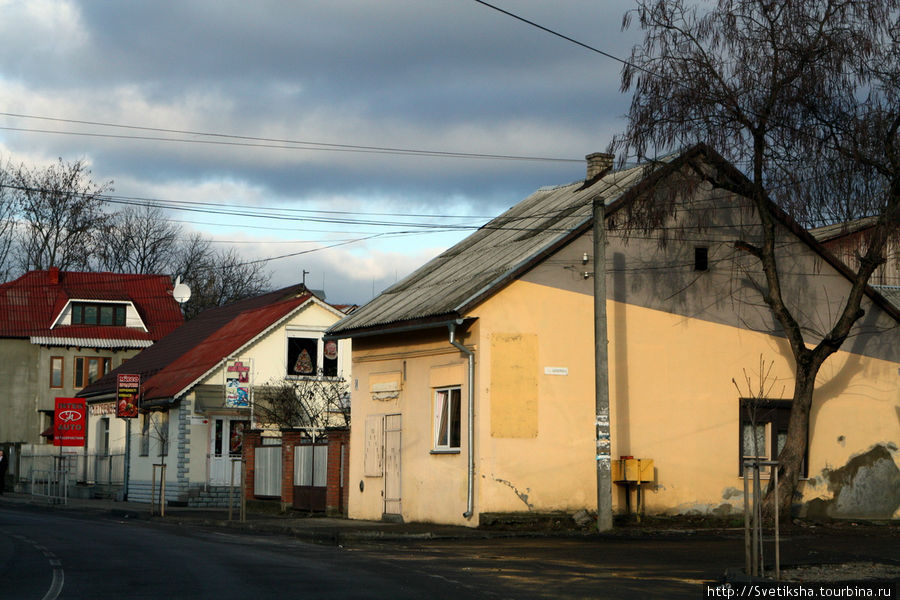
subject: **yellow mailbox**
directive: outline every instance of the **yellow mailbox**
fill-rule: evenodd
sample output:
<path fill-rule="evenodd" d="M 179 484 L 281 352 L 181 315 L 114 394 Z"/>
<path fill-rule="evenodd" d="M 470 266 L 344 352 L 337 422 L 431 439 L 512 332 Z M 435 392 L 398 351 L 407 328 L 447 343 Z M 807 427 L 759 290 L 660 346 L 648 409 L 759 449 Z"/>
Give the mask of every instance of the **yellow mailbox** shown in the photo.
<path fill-rule="evenodd" d="M 638 483 L 652 482 L 654 477 L 654 472 L 653 459 L 638 459 L 631 457 L 625 457 L 612 461 L 612 479 L 614 482 L 629 483 Z"/>

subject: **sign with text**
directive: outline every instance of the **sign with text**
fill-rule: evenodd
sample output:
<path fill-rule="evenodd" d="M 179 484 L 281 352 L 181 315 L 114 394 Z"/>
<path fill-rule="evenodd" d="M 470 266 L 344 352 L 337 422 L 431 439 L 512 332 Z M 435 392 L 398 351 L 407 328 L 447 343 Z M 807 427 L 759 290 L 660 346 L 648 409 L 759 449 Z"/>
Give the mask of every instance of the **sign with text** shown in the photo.
<path fill-rule="evenodd" d="M 225 383 L 225 406 L 231 408 L 248 407 L 250 404 L 250 393 L 252 364 L 252 360 L 229 360 L 226 362 Z"/>
<path fill-rule="evenodd" d="M 55 401 L 54 422 L 54 446 L 84 446 L 86 433 L 86 400 L 82 398 L 63 398 L 57 397 Z"/>
<path fill-rule="evenodd" d="M 138 398 L 140 390 L 140 375 L 134 374 L 117 374 L 117 381 L 116 418 L 138 418 Z"/>

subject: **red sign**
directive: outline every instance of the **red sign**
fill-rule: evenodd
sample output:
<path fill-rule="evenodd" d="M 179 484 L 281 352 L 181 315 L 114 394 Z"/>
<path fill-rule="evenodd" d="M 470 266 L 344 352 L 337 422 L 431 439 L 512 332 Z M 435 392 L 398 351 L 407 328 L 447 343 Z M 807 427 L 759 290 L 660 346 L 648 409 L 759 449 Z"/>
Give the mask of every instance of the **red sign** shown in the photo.
<path fill-rule="evenodd" d="M 138 415 L 138 398 L 140 390 L 140 375 L 130 374 L 117 374 L 117 389 L 116 416 L 120 418 L 136 418 Z"/>
<path fill-rule="evenodd" d="M 58 398 L 55 401 L 54 424 L 54 446 L 84 446 L 87 426 L 86 411 L 86 400 L 82 398 Z"/>

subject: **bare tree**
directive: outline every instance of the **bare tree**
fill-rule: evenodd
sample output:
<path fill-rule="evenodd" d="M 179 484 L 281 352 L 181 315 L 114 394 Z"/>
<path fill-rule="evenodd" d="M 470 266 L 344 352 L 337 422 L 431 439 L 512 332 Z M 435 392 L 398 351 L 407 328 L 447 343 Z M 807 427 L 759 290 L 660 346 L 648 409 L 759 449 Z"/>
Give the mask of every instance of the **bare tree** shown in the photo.
<path fill-rule="evenodd" d="M 13 269 L 11 252 L 15 235 L 17 204 L 17 199 L 14 188 L 11 165 L 7 162 L 6 166 L 0 165 L 0 281 L 5 281 L 9 279 Z"/>
<path fill-rule="evenodd" d="M 304 377 L 295 379 L 279 379 L 259 388 L 254 393 L 254 419 L 259 424 L 273 426 L 283 429 L 297 429 L 310 428 L 318 430 L 335 426 L 348 426 L 350 421 L 349 402 L 349 386 L 343 378 L 317 377 Z"/>
<path fill-rule="evenodd" d="M 192 290 L 191 298 L 184 306 L 185 318 L 190 319 L 206 309 L 220 306 L 263 293 L 269 284 L 269 274 L 263 271 L 255 264 L 249 264 L 232 248 L 221 250 L 213 250 L 210 241 L 196 234 L 184 243 L 174 270 Z"/>
<path fill-rule="evenodd" d="M 111 182 L 99 184 L 90 179 L 90 171 L 83 160 L 67 163 L 61 160 L 45 169 L 20 167 L 12 174 L 21 224 L 17 242 L 17 261 L 21 271 L 54 267 L 62 269 L 88 269 L 99 233 L 107 218 L 102 209 L 102 194 L 112 189 Z"/>
<path fill-rule="evenodd" d="M 142 274 L 153 274 L 170 272 L 181 232 L 180 226 L 168 220 L 161 209 L 149 204 L 137 206 L 131 206 L 112 214 L 102 228 L 101 235 L 102 243 L 97 246 L 96 259 L 101 270 Z"/>
<path fill-rule="evenodd" d="M 761 296 L 790 343 L 796 368 L 788 438 L 778 458 L 782 486 L 777 500 L 786 515 L 797 486 L 807 448 L 810 409 L 817 375 L 824 361 L 839 349 L 864 313 L 860 303 L 872 271 L 885 260 L 885 241 L 900 227 L 900 111 L 898 43 L 900 1 L 894 0 L 720 0 L 708 10 L 686 5 L 684 0 L 639 0 L 637 9 L 626 14 L 624 26 L 636 17 L 646 36 L 623 71 L 623 90 L 634 90 L 626 132 L 612 146 L 645 157 L 673 147 L 705 142 L 744 171 L 745 177 L 732 177 L 696 166 L 696 178 L 751 200 L 763 234 L 757 239 L 735 239 L 735 247 L 756 259 L 762 271 Z M 877 225 L 858 264 L 842 309 L 819 339 L 810 339 L 786 299 L 792 292 L 783 285 L 776 244 L 778 221 L 769 202 L 776 189 L 785 188 L 776 196 L 781 199 L 792 189 L 793 212 L 802 214 L 816 195 L 824 199 L 842 189 L 828 186 L 829 180 L 815 180 L 820 189 L 796 187 L 804 182 L 788 179 L 786 173 L 827 171 L 835 157 L 841 157 L 845 177 L 837 180 L 846 189 L 870 176 L 876 178 L 864 187 L 867 205 L 878 215 Z M 775 499 L 769 488 L 766 511 L 771 512 Z M 833 212 L 832 219 L 855 212 L 845 210 Z"/>

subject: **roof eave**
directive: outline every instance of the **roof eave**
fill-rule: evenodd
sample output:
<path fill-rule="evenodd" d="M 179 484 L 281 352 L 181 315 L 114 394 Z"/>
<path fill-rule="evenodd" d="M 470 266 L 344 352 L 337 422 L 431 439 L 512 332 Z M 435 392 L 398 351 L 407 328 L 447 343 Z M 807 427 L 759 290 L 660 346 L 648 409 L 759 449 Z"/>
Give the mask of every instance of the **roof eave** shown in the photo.
<path fill-rule="evenodd" d="M 415 319 L 410 319 L 346 330 L 324 335 L 322 339 L 329 340 L 368 337 L 389 334 L 400 333 L 445 327 L 452 324 L 460 325 L 464 320 L 459 313 L 452 312 L 434 316 Z"/>

